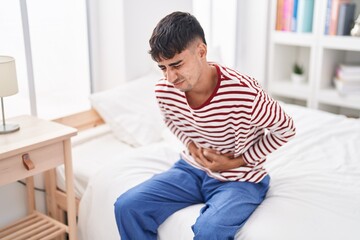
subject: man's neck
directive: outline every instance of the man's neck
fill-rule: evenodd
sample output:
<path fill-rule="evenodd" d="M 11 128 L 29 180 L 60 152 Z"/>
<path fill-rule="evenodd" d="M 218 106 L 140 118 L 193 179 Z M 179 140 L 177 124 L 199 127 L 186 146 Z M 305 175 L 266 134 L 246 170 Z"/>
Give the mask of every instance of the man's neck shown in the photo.
<path fill-rule="evenodd" d="M 198 86 L 190 91 L 185 93 L 187 98 L 188 103 L 192 108 L 196 108 L 199 107 L 204 104 L 207 99 L 211 96 L 215 89 L 217 84 L 218 78 L 216 69 L 214 66 L 208 65 L 206 69 L 203 73 L 199 82 Z"/>

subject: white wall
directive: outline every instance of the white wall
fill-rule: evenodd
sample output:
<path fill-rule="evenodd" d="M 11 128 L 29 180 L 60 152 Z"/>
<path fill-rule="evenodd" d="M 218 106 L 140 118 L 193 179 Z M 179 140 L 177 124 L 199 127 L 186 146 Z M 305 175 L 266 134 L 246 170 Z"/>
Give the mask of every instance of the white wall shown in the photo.
<path fill-rule="evenodd" d="M 236 26 L 237 14 L 236 12 L 237 0 L 229 0 L 225 1 L 221 0 L 193 0 L 194 14 L 202 26 L 204 30 L 208 48 L 208 53 L 207 57 L 208 61 L 212 61 L 217 62 L 231 68 L 235 68 L 236 50 Z"/>
<path fill-rule="evenodd" d="M 204 28 L 211 55 L 216 51 L 220 52 L 221 63 L 247 74 L 253 76 L 265 85 L 267 49 L 268 13 L 268 0 L 233 0 L 225 2 L 221 0 L 138 0 L 125 1 L 111 0 L 104 1 L 96 0 L 90 0 L 93 20 L 91 24 L 92 35 L 94 90 L 99 91 L 107 89 L 140 76 L 150 71 L 155 66 L 148 53 L 149 48 L 148 41 L 153 29 L 158 21 L 167 14 L 176 10 L 193 12 Z M 212 11 L 212 17 L 204 12 L 200 14 L 200 10 Z"/>
<path fill-rule="evenodd" d="M 0 187 L 0 228 L 1 228 L 13 222 L 26 215 L 27 211 L 27 204 L 26 187 L 18 182 L 9 184 Z M 36 209 L 44 214 L 46 212 L 45 201 L 45 192 L 35 191 L 35 197 Z M 35 187 L 42 189 L 44 189 L 43 178 L 40 174 L 34 177 L 35 181 Z"/>
<path fill-rule="evenodd" d="M 125 65 L 125 53 L 124 55 L 125 42 L 123 37 L 124 29 L 124 14 L 123 1 L 115 0 L 107 0 L 103 1 L 99 0 L 88 0 L 89 14 L 89 18 L 90 38 L 92 54 L 92 63 L 93 89 L 95 92 L 107 89 L 115 86 L 124 80 L 126 76 Z"/>
<path fill-rule="evenodd" d="M 91 35 L 93 55 L 93 63 L 92 63 L 94 83 L 94 91 L 100 91 L 114 87 L 124 82 L 140 76 L 148 72 L 155 67 L 148 52 L 149 48 L 148 41 L 151 35 L 153 29 L 161 18 L 170 13 L 177 10 L 182 11 L 192 12 L 192 0 L 130 0 L 126 1 L 112 0 L 101 1 L 99 0 L 90 0 L 91 26 Z"/>
<path fill-rule="evenodd" d="M 211 56 L 218 55 L 213 58 L 221 63 L 254 77 L 264 86 L 266 82 L 267 69 L 266 69 L 268 37 L 268 10 L 269 4 L 267 0 L 229 0 L 225 1 L 221 0 L 193 0 L 194 4 L 194 13 L 202 25 L 204 29 L 210 53 Z"/>
<path fill-rule="evenodd" d="M 145 74 L 154 68 L 155 64 L 148 53 L 149 47 L 148 41 L 155 26 L 161 18 L 174 11 L 181 11 L 192 12 L 192 0 L 132 0 L 130 1 L 124 1 L 125 10 L 124 15 L 125 23 L 125 29 L 124 33 L 125 41 L 125 56 L 126 79 L 132 79 Z"/>
<path fill-rule="evenodd" d="M 237 15 L 236 8 L 237 4 L 237 0 L 229 0 L 225 1 L 221 0 L 212 0 L 212 21 L 211 40 L 212 42 L 208 44 L 215 50 L 220 52 L 221 63 L 231 68 L 235 68 L 236 57 L 236 35 Z"/>
<path fill-rule="evenodd" d="M 266 70 L 268 39 L 268 29 L 269 31 L 268 20 L 269 19 L 268 12 L 269 0 L 237 0 L 237 30 L 236 69 L 243 73 L 245 73 L 256 78 L 262 85 L 266 85 L 267 68 Z"/>

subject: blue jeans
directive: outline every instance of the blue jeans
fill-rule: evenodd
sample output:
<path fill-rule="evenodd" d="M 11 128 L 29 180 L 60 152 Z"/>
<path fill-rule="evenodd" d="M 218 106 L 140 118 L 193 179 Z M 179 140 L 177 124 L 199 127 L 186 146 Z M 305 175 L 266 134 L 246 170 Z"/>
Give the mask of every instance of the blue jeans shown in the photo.
<path fill-rule="evenodd" d="M 201 210 L 200 214 L 192 228 L 194 235 L 194 239 L 205 240 L 217 239 L 221 240 L 228 239 L 234 239 L 235 234 L 243 225 L 256 208 L 264 199 L 269 186 L 270 177 L 266 176 L 260 183 L 238 182 L 223 182 L 208 176 L 204 171 L 194 168 L 183 160 L 179 160 L 172 168 L 165 172 L 157 175 L 133 188 L 120 196 L 115 203 L 115 216 L 119 232 L 122 240 L 132 239 L 133 240 L 144 240 L 157 239 L 157 230 L 160 224 L 164 222 L 171 214 L 181 209 L 194 204 L 205 203 L 205 206 Z"/>

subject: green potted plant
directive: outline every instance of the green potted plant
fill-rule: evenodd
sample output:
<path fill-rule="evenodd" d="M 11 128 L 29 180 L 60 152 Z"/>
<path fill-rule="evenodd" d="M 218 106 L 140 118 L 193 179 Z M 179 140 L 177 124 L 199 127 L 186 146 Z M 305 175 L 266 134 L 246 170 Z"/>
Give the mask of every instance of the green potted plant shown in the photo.
<path fill-rule="evenodd" d="M 294 63 L 291 76 L 291 79 L 293 83 L 304 83 L 305 81 L 305 77 L 304 70 L 303 66 L 297 63 L 297 62 L 295 63 Z"/>

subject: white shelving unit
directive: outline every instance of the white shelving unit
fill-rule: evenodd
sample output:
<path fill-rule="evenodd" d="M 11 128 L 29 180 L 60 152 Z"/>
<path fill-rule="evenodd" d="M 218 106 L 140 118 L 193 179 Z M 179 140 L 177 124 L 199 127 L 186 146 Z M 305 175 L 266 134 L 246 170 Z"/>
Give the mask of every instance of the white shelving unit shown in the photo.
<path fill-rule="evenodd" d="M 312 33 L 302 33 L 279 31 L 275 30 L 277 7 L 277 0 L 271 0 L 270 28 L 269 54 L 268 65 L 268 81 L 267 86 L 269 93 L 275 98 L 287 102 L 336 113 L 343 114 L 353 117 L 360 117 L 360 94 L 341 95 L 334 87 L 333 82 L 336 66 L 341 63 L 348 63 L 355 62 L 360 63 L 360 37 L 342 36 L 330 36 L 324 35 L 326 13 L 327 9 L 327 0 L 315 0 Z M 292 68 L 295 62 L 300 63 L 305 68 L 306 81 L 302 84 L 292 83 L 290 79 Z M 360 0 L 353 0 L 352 2 L 356 3 L 356 10 L 355 17 L 360 13 Z"/>

